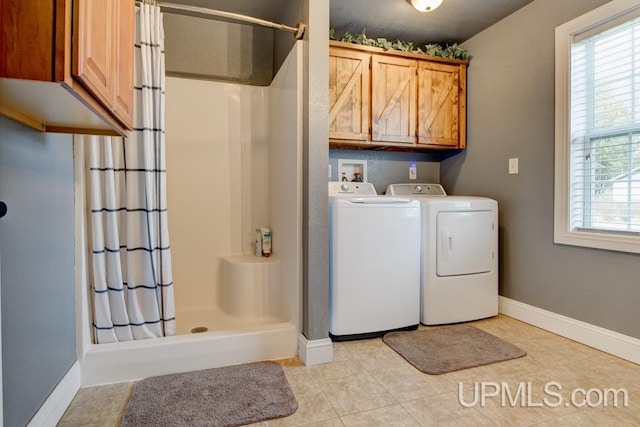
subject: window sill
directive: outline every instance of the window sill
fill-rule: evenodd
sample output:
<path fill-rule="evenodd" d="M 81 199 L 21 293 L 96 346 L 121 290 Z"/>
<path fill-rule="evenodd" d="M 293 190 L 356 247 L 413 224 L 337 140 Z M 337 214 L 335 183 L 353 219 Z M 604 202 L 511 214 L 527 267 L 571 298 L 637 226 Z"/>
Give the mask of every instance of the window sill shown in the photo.
<path fill-rule="evenodd" d="M 640 237 L 636 236 L 629 236 L 614 234 L 609 234 L 605 232 L 569 231 L 560 231 L 556 229 L 554 236 L 554 243 L 559 244 L 585 247 L 615 251 L 640 254 Z"/>

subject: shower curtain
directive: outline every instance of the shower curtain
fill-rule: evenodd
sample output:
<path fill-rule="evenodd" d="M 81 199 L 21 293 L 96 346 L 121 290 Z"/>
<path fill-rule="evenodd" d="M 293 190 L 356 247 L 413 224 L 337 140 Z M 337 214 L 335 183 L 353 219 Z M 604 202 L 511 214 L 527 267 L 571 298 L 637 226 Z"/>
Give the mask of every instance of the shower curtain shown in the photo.
<path fill-rule="evenodd" d="M 101 136 L 79 136 L 89 151 L 89 161 L 93 282 L 94 336 L 96 343 L 106 343 L 175 335 L 175 316 L 169 236 L 167 222 L 164 118 L 165 102 L 164 36 L 160 8 L 142 2 L 136 10 L 134 129 L 127 139 Z"/>

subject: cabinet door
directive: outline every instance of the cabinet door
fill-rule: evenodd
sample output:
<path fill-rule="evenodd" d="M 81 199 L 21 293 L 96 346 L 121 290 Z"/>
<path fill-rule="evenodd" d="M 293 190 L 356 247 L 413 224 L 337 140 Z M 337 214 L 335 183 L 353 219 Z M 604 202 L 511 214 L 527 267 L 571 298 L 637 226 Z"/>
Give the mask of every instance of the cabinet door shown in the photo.
<path fill-rule="evenodd" d="M 111 109 L 113 105 L 114 83 L 114 57 L 115 53 L 114 14 L 115 1 L 109 0 L 84 0 L 73 2 L 74 8 L 74 36 L 73 75 L 96 97 L 107 107 Z"/>
<path fill-rule="evenodd" d="M 117 42 L 115 47 L 116 49 L 114 77 L 114 113 L 123 124 L 129 128 L 133 128 L 134 70 L 134 35 L 135 15 L 134 0 L 117 0 L 115 8 L 115 23 Z"/>
<path fill-rule="evenodd" d="M 416 60 L 379 55 L 374 55 L 372 59 L 372 141 L 390 142 L 415 143 L 416 137 Z"/>
<path fill-rule="evenodd" d="M 331 48 L 329 60 L 329 137 L 333 139 L 358 140 L 365 141 L 369 140 L 369 113 L 370 105 L 369 101 L 370 85 L 369 75 L 370 61 L 370 54 L 356 52 L 344 49 Z"/>
<path fill-rule="evenodd" d="M 466 67 L 462 65 L 455 65 L 435 63 L 426 61 L 419 61 L 418 74 L 418 143 L 459 148 L 465 148 L 465 103 Z"/>

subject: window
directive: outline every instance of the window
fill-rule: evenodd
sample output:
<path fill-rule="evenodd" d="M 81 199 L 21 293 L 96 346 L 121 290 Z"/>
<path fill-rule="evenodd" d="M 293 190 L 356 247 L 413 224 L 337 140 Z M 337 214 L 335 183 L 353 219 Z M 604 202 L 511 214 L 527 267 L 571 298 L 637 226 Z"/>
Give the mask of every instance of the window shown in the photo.
<path fill-rule="evenodd" d="M 640 253 L 640 6 L 637 1 L 615 0 L 556 29 L 556 113 L 555 222 L 554 241 L 558 243 Z"/>

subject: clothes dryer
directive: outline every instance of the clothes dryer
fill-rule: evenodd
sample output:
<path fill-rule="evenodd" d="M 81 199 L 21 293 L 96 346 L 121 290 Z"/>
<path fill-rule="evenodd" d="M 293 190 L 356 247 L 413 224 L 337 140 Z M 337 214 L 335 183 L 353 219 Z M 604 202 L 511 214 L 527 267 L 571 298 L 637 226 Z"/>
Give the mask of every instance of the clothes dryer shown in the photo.
<path fill-rule="evenodd" d="M 496 201 L 489 198 L 468 196 L 447 196 L 440 184 L 394 184 L 387 187 L 386 195 L 416 198 L 421 202 L 422 209 L 421 248 L 421 323 L 431 325 L 464 322 L 498 315 L 498 206 Z"/>

